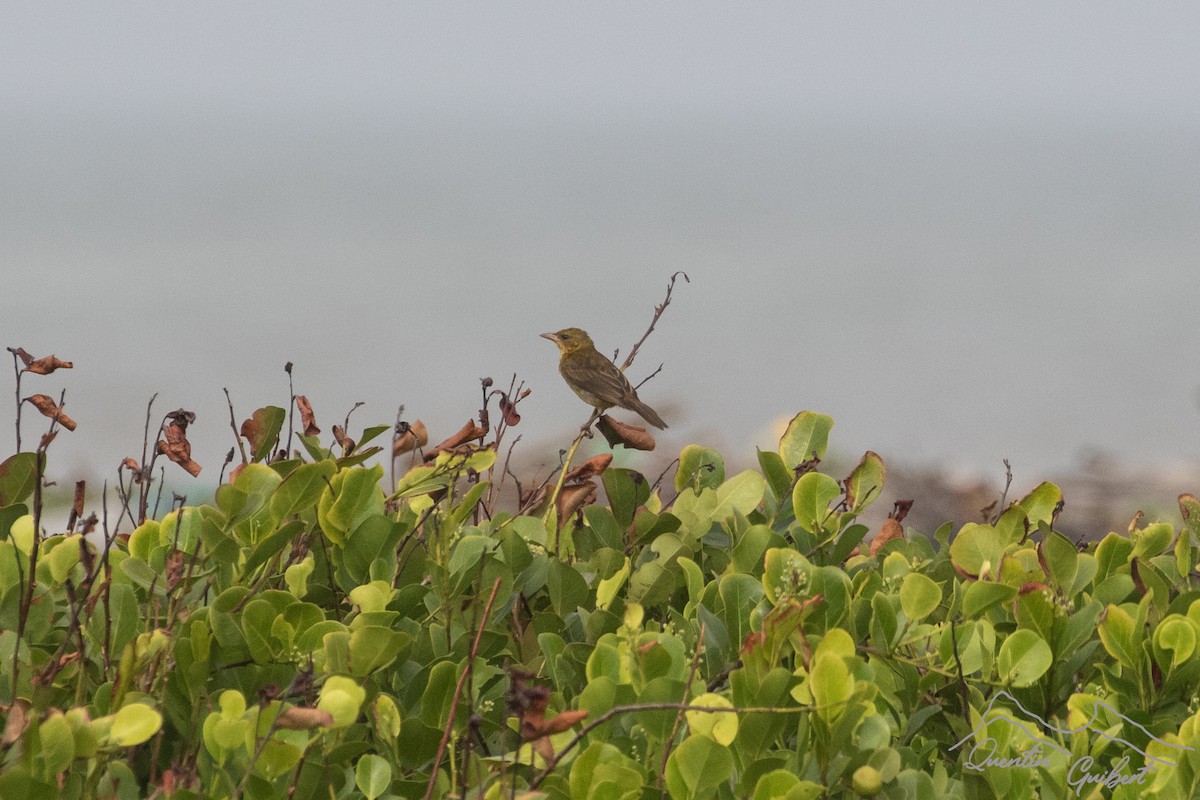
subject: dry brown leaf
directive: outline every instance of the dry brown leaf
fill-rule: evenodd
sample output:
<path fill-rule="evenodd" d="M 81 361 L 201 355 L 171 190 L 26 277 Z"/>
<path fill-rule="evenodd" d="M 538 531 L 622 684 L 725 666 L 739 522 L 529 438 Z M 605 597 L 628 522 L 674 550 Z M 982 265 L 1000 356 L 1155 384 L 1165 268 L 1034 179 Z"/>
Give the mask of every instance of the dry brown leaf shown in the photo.
<path fill-rule="evenodd" d="M 300 707 L 291 707 L 286 709 L 277 717 L 276 722 L 277 727 L 290 730 L 308 730 L 320 727 L 333 727 L 334 719 L 331 713 L 320 709 Z"/>
<path fill-rule="evenodd" d="M 27 366 L 34 360 L 33 356 L 20 347 L 16 348 L 8 347 L 9 352 L 12 353 L 19 358 L 24 365 Z"/>
<path fill-rule="evenodd" d="M 57 420 L 65 429 L 72 431 L 76 430 L 76 423 L 62 411 L 52 398 L 43 394 L 36 394 L 25 399 L 32 405 L 43 415 L 49 418 Z"/>
<path fill-rule="evenodd" d="M 613 456 L 609 453 L 605 453 L 593 457 L 569 472 L 564 478 L 564 482 L 568 483 L 585 480 L 598 476 L 604 472 L 611 463 Z"/>
<path fill-rule="evenodd" d="M 402 422 L 398 424 L 396 433 L 393 439 L 393 456 L 398 456 L 424 446 L 428 443 L 428 432 L 422 421 L 418 419 L 412 423 Z"/>
<path fill-rule="evenodd" d="M 653 451 L 656 445 L 654 437 L 643 427 L 620 422 L 606 415 L 600 415 L 597 425 L 610 446 L 623 445 L 627 448 L 645 451 Z"/>
<path fill-rule="evenodd" d="M 469 420 L 462 428 L 452 436 L 435 446 L 424 454 L 424 461 L 434 460 L 440 452 L 453 450 L 471 441 L 483 439 L 487 435 L 487 430 L 476 425 L 474 420 Z"/>
<path fill-rule="evenodd" d="M 356 442 L 346 434 L 345 430 L 341 426 L 334 424 L 332 431 L 335 441 L 347 452 L 351 451 L 355 446 Z"/>
<path fill-rule="evenodd" d="M 501 398 L 499 402 L 499 406 L 505 422 L 508 426 L 516 426 L 521 421 L 521 417 L 516 408 L 516 402 L 511 400 L 505 392 L 500 392 Z"/>
<path fill-rule="evenodd" d="M 68 369 L 73 368 L 73 363 L 69 361 L 65 361 L 58 359 L 55 355 L 51 355 L 38 359 L 27 362 L 25 368 L 21 371 L 42 375 L 46 375 L 51 373 L 58 369 Z"/>
<path fill-rule="evenodd" d="M 194 477 L 198 476 L 202 468 L 199 464 L 191 459 L 191 446 L 186 437 L 185 433 L 187 425 L 194 421 L 195 413 L 180 409 L 167 415 L 170 421 L 164 424 L 162 430 L 164 438 L 160 438 L 157 443 L 157 449 L 159 453 L 166 455 L 168 459 L 177 464 Z"/>
<path fill-rule="evenodd" d="M 302 424 L 304 425 L 304 435 L 309 436 L 318 436 L 322 430 L 316 425 L 315 414 L 309 401 L 305 395 L 297 395 L 295 398 L 296 405 L 300 412 Z"/>
<path fill-rule="evenodd" d="M 584 506 L 594 499 L 597 488 L 596 484 L 590 481 L 586 483 L 569 486 L 565 486 L 561 489 L 556 501 L 557 516 L 560 527 L 565 524 L 567 520 Z"/>
<path fill-rule="evenodd" d="M 2 735 L 0 735 L 0 746 L 8 747 L 18 741 L 23 735 L 30 723 L 29 712 L 30 705 L 27 701 L 19 699 L 10 706 Z"/>
<path fill-rule="evenodd" d="M 879 531 L 872 540 L 869 547 L 869 551 L 872 556 L 877 555 L 887 542 L 903 537 L 903 527 L 899 521 L 890 517 L 883 522 Z"/>

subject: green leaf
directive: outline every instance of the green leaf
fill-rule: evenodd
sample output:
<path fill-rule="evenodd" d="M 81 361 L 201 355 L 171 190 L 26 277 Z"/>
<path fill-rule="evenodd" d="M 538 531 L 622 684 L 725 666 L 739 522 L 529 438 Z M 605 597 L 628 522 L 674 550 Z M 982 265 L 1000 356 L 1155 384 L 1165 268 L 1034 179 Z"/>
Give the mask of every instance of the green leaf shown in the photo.
<path fill-rule="evenodd" d="M 611 576 L 600 580 L 597 586 L 596 608 L 601 610 L 608 609 L 616 598 L 620 590 L 624 585 L 631 572 L 631 561 L 626 555 L 623 567 Z"/>
<path fill-rule="evenodd" d="M 942 594 L 940 586 L 933 580 L 924 574 L 913 572 L 905 576 L 902 582 L 899 593 L 901 605 L 905 615 L 911 622 L 919 622 L 935 610 L 941 602 Z"/>
<path fill-rule="evenodd" d="M 159 730 L 162 724 L 162 716 L 158 711 L 140 703 L 132 703 L 121 708 L 114 717 L 109 733 L 109 741 L 119 747 L 128 747 L 137 745 L 147 741 Z"/>
<path fill-rule="evenodd" d="M 336 464 L 331 460 L 324 460 L 313 463 L 304 464 L 294 469 L 273 492 L 270 502 L 271 512 L 275 519 L 282 520 L 315 506 L 336 471 Z"/>
<path fill-rule="evenodd" d="M 1180 615 L 1171 615 L 1160 624 L 1155 630 L 1153 641 L 1158 651 L 1164 653 L 1169 650 L 1171 654 L 1170 659 L 1159 659 L 1168 661 L 1171 667 L 1178 667 L 1187 662 L 1196 649 L 1197 641 L 1196 626 L 1186 618 Z"/>
<path fill-rule="evenodd" d="M 59 539 L 56 545 L 46 556 L 52 579 L 57 584 L 62 584 L 80 559 L 80 552 L 82 537 L 81 533 Z"/>
<path fill-rule="evenodd" d="M 1163 553 L 1169 548 L 1175 536 L 1175 529 L 1168 523 L 1154 523 L 1136 532 L 1131 557 L 1150 559 Z"/>
<path fill-rule="evenodd" d="M 831 417 L 810 411 L 802 411 L 790 421 L 779 443 L 779 453 L 788 469 L 793 470 L 800 464 L 813 458 L 823 459 L 826 453 L 829 433 L 834 423 Z"/>
<path fill-rule="evenodd" d="M 392 777 L 392 769 L 390 764 L 382 757 L 370 753 L 359 758 L 355 770 L 355 783 L 359 790 L 370 800 L 374 800 L 384 794 L 389 788 Z"/>
<path fill-rule="evenodd" d="M 694 734 L 707 736 L 719 744 L 727 746 L 732 744 L 738 733 L 738 721 L 737 714 L 731 713 L 700 711 L 686 711 L 686 717 L 689 729 Z M 733 704 L 726 698 L 712 693 L 706 693 L 693 698 L 688 704 L 692 706 L 715 708 L 733 708 Z"/>
<path fill-rule="evenodd" d="M 362 678 L 386 666 L 396 660 L 403 649 L 412 640 L 407 633 L 391 630 L 383 626 L 365 625 L 353 631 L 349 641 L 351 673 L 356 677 Z"/>
<path fill-rule="evenodd" d="M 668 760 L 665 776 L 666 787 L 673 800 L 684 798 L 706 798 L 712 796 L 720 783 L 728 780 L 734 766 L 733 756 L 728 748 L 705 736 L 693 735 L 683 741 L 671 754 Z"/>
<path fill-rule="evenodd" d="M 74 735 L 71 725 L 61 713 L 55 710 L 38 727 L 40 746 L 38 753 L 42 759 L 48 776 L 55 776 L 67 769 L 75 757 Z"/>
<path fill-rule="evenodd" d="M 983 578 L 997 576 L 1006 549 L 1005 544 L 992 526 L 973 523 L 967 523 L 960 530 L 950 545 L 950 558 L 955 567 L 972 576 Z"/>
<path fill-rule="evenodd" d="M 821 531 L 826 520 L 830 516 L 829 503 L 840 495 L 842 490 L 837 481 L 825 474 L 817 472 L 808 472 L 800 477 L 793 490 L 792 502 L 796 519 L 801 527 L 813 534 Z"/>
<path fill-rule="evenodd" d="M 1026 687 L 1031 685 L 1049 669 L 1053 661 L 1053 656 L 1050 646 L 1039 636 L 1029 629 L 1019 629 L 1006 638 L 1001 646 L 997 661 L 997 665 L 1001 678 L 1015 687 Z"/>
<path fill-rule="evenodd" d="M 1038 553 L 1047 573 L 1059 588 L 1069 591 L 1073 585 L 1078 568 L 1079 554 L 1074 544 L 1059 532 L 1048 532 L 1038 546 Z"/>
<path fill-rule="evenodd" d="M 633 522 L 635 509 L 649 498 L 649 484 L 641 474 L 628 469 L 610 467 L 602 473 L 601 477 L 612 513 L 622 529 L 628 529 Z"/>
<path fill-rule="evenodd" d="M 716 488 L 725 481 L 725 465 L 723 457 L 715 449 L 688 444 L 680 453 L 678 466 L 674 481 L 676 492 L 681 491 L 689 485 L 698 491 L 702 488 Z"/>
<path fill-rule="evenodd" d="M 11 456 L 0 464 L 0 507 L 13 505 L 21 502 L 32 494 L 37 480 L 37 455 L 31 452 L 21 452 Z"/>
<path fill-rule="evenodd" d="M 787 468 L 779 454 L 773 451 L 765 451 L 757 449 L 757 456 L 761 471 L 775 496 L 781 500 L 790 496 L 790 490 L 795 475 Z"/>
<path fill-rule="evenodd" d="M 765 481 L 759 473 L 751 470 L 746 470 L 731 478 L 716 489 L 717 505 L 712 514 L 713 521 L 728 521 L 738 514 L 744 516 L 754 511 L 762 500 L 765 492 Z"/>
<path fill-rule="evenodd" d="M 1140 661 L 1139 655 L 1140 651 L 1133 618 L 1119 606 L 1109 604 L 1106 609 L 1098 626 L 1098 631 L 1101 641 L 1108 653 L 1125 667 L 1136 668 Z"/>
<path fill-rule="evenodd" d="M 561 617 L 573 611 L 587 603 L 589 591 L 586 581 L 574 568 L 558 560 L 551 560 L 547 566 L 547 585 L 552 606 Z"/>
<path fill-rule="evenodd" d="M 1063 500 L 1061 489 L 1055 484 L 1048 482 L 1042 482 L 1016 504 L 1025 511 L 1029 521 L 1031 529 L 1036 529 L 1040 523 L 1050 524 L 1057 507 Z"/>
<path fill-rule="evenodd" d="M 269 457 L 279 440 L 279 434 L 286 417 L 286 410 L 273 406 L 267 406 L 255 410 L 249 419 L 245 420 L 242 424 L 240 432 L 250 445 L 252 450 L 252 461 L 259 462 Z"/>
<path fill-rule="evenodd" d="M 874 452 L 868 450 L 846 480 L 846 503 L 850 513 L 857 515 L 879 498 L 886 479 L 886 468 L 882 459 Z"/>
<path fill-rule="evenodd" d="M 269 663 L 273 657 L 270 634 L 271 626 L 277 614 L 276 610 L 270 602 L 260 598 L 256 598 L 249 601 L 241 611 L 241 628 L 252 658 L 259 664 Z"/>
<path fill-rule="evenodd" d="M 968 583 L 964 593 L 962 606 L 963 614 L 968 618 L 974 618 L 978 617 L 990 609 L 1014 598 L 1018 591 L 1016 587 L 984 580 Z"/>
<path fill-rule="evenodd" d="M 377 464 L 371 468 L 353 467 L 341 470 L 332 478 L 331 484 L 324 489 L 318 503 L 318 518 L 325 535 L 337 545 L 343 546 L 350 533 L 369 517 L 384 515 L 384 497 L 378 483 L 383 478 L 383 467 Z"/>

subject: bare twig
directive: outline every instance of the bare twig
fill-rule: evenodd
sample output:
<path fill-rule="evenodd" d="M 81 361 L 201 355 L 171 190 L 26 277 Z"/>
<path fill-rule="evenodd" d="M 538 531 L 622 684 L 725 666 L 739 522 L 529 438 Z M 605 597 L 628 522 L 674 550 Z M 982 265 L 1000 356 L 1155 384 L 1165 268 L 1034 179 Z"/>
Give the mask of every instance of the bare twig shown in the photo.
<path fill-rule="evenodd" d="M 228 388 L 223 388 L 226 397 L 229 410 L 230 425 L 235 437 L 235 439 L 241 458 L 242 465 L 248 463 L 247 455 L 236 423 L 235 414 Z"/>
<path fill-rule="evenodd" d="M 677 713 L 670 735 L 666 739 L 663 754 L 660 765 L 659 776 L 656 782 L 656 788 L 662 789 L 668 762 L 674 740 L 684 717 L 684 709 L 682 705 Z M 695 652 L 691 663 L 688 680 L 685 686 L 686 697 L 690 697 L 692 685 L 695 679 L 699 661 L 704 649 L 705 624 L 701 621 L 697 638 Z"/>
<path fill-rule="evenodd" d="M 470 670 L 466 669 L 460 677 L 453 694 L 445 730 L 439 745 L 423 800 L 428 800 L 432 797 L 437 778 L 439 766 L 453 729 L 458 703 Z M 502 582 L 500 578 L 496 578 L 489 597 L 481 616 L 481 623 L 476 632 L 469 657 L 468 664 L 473 663 L 476 657 L 491 608 Z"/>
<path fill-rule="evenodd" d="M 745 714 L 754 713 L 777 714 L 790 714 L 811 712 L 817 710 L 818 706 L 774 707 L 742 707 L 698 706 L 685 703 L 651 703 L 615 706 L 583 727 L 575 737 L 551 758 L 547 760 L 545 768 L 531 783 L 527 790 L 533 791 L 551 774 L 561 760 L 585 738 L 591 731 L 620 714 L 654 711 L 674 711 L 712 713 L 730 713 Z"/>
<path fill-rule="evenodd" d="M 292 374 L 293 364 L 289 360 L 285 365 L 284 369 L 288 376 L 289 390 L 288 434 L 285 452 L 290 459 L 291 455 L 291 448 L 293 435 L 294 421 L 294 414 L 296 406 L 296 399 L 293 382 Z"/>
<path fill-rule="evenodd" d="M 621 366 L 622 371 L 628 368 L 633 362 L 641 346 L 654 330 L 657 323 L 670 302 L 674 286 L 678 276 L 682 275 L 685 281 L 690 283 L 690 279 L 685 272 L 677 271 L 670 277 L 664 301 L 655 307 L 655 312 L 649 326 L 645 332 L 632 348 Z"/>
<path fill-rule="evenodd" d="M 1006 472 L 1006 482 L 995 514 L 991 521 L 994 525 L 1006 509 L 1005 507 L 1008 493 L 1013 481 L 1013 474 L 1009 460 L 1006 457 L 1003 461 Z"/>

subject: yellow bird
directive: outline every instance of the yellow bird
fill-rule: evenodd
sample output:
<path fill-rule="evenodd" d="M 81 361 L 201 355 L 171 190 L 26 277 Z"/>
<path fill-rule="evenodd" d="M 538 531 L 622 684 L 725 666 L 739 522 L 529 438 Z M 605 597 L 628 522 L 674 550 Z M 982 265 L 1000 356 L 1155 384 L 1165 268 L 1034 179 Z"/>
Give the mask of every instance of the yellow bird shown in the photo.
<path fill-rule="evenodd" d="M 602 412 L 614 406 L 634 411 L 655 427 L 666 430 L 667 425 L 655 411 L 639 399 L 634 388 L 624 374 L 616 365 L 597 350 L 588 334 L 580 328 L 568 328 L 552 333 L 545 333 L 540 335 L 556 343 L 560 351 L 559 370 L 567 385 L 585 402 Z"/>

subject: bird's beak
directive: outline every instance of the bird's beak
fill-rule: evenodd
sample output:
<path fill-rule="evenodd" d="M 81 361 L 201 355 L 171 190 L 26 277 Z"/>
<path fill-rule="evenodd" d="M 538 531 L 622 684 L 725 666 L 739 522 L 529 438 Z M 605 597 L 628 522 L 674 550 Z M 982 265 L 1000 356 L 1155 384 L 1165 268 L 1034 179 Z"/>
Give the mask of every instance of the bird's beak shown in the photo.
<path fill-rule="evenodd" d="M 544 333 L 539 335 L 540 336 L 556 343 L 556 345 L 559 341 L 559 337 L 554 333 Z"/>

